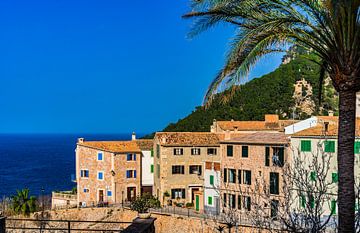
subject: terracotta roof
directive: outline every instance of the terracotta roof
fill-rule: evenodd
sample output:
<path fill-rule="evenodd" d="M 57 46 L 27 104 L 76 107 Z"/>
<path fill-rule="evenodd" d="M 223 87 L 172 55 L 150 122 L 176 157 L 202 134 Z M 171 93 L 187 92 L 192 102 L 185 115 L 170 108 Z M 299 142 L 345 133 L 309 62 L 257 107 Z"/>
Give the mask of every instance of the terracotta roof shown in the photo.
<path fill-rule="evenodd" d="M 166 146 L 219 146 L 219 139 L 217 135 L 218 134 L 207 132 L 159 132 L 155 134 L 155 139 L 158 139 L 161 145 Z"/>
<path fill-rule="evenodd" d="M 290 135 L 294 137 L 299 136 L 303 137 L 304 136 L 337 136 L 338 134 L 338 126 L 337 121 L 332 123 L 335 123 L 333 124 L 329 123 L 327 133 L 325 135 L 325 126 L 323 123 L 319 123 L 315 126 L 298 132 L 292 135 Z M 356 136 L 360 136 L 360 118 L 357 118 L 356 123 Z M 334 118 L 330 117 L 331 118 L 326 118 L 320 117 L 328 122 L 329 122 L 329 120 L 333 121 Z"/>
<path fill-rule="evenodd" d="M 141 150 L 149 150 L 153 149 L 153 139 L 136 139 L 136 141 L 135 141 Z"/>
<path fill-rule="evenodd" d="M 88 147 L 100 150 L 107 151 L 115 153 L 137 152 L 142 152 L 138 145 L 135 141 L 85 141 L 83 142 L 79 142 L 77 145 Z"/>
<path fill-rule="evenodd" d="M 222 142 L 229 143 L 240 143 L 259 144 L 275 144 L 279 145 L 288 144 L 289 140 L 288 136 L 283 133 L 279 133 L 275 132 L 274 133 L 268 132 L 256 132 L 254 133 L 244 134 L 238 137 L 230 138 L 232 139 L 222 141 Z"/>
<path fill-rule="evenodd" d="M 280 120 L 277 122 L 255 121 L 217 121 L 218 126 L 224 130 L 228 130 L 232 131 L 236 130 L 241 131 L 267 131 L 272 130 L 279 131 L 283 129 L 285 127 L 292 124 L 296 123 L 298 121 L 288 120 Z"/>

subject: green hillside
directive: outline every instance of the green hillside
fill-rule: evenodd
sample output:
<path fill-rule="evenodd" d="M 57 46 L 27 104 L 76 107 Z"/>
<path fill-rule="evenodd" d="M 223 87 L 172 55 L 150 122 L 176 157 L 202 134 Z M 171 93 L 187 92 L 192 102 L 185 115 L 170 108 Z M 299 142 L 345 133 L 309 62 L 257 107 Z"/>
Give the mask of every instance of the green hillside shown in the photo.
<path fill-rule="evenodd" d="M 222 103 L 221 98 L 227 92 L 218 94 L 209 108 L 206 109 L 201 106 L 197 107 L 192 113 L 175 123 L 171 123 L 162 131 L 209 131 L 213 119 L 222 120 L 263 120 L 265 114 L 272 113 L 279 114 L 282 119 L 292 118 L 294 111 L 296 119 L 304 119 L 310 115 L 303 109 L 295 107 L 295 101 L 293 97 L 294 91 L 294 84 L 299 80 L 305 79 L 312 87 L 312 95 L 307 97 L 315 108 L 312 114 L 327 114 L 327 110 L 332 110 L 337 114 L 337 95 L 329 82 L 325 82 L 323 90 L 323 102 L 319 109 L 318 103 L 319 85 L 318 81 L 319 77 L 319 66 L 303 58 L 296 58 L 289 63 L 281 65 L 274 71 L 259 78 L 254 79 L 236 88 L 235 94 L 231 100 L 226 103 Z M 307 96 L 305 88 L 300 95 Z"/>

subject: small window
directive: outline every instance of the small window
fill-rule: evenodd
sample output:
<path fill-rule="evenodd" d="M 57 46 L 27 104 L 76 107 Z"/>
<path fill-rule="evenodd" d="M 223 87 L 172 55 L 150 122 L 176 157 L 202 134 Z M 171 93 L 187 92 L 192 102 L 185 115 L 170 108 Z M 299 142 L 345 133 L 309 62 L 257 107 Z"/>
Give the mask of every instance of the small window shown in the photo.
<path fill-rule="evenodd" d="M 210 175 L 210 185 L 214 185 L 214 176 L 212 175 Z"/>
<path fill-rule="evenodd" d="M 202 174 L 202 166 L 200 165 L 190 165 L 189 168 L 189 174 L 193 174 L 200 175 Z"/>
<path fill-rule="evenodd" d="M 336 173 L 332 173 L 332 181 L 333 183 L 337 183 L 338 181 L 338 174 Z"/>
<path fill-rule="evenodd" d="M 85 193 L 89 193 L 89 189 L 88 188 L 84 188 L 83 192 Z"/>
<path fill-rule="evenodd" d="M 247 158 L 248 156 L 248 146 L 242 146 L 242 157 L 243 157 Z"/>
<path fill-rule="evenodd" d="M 312 181 L 316 181 L 317 176 L 315 171 L 311 171 L 310 174 L 310 180 Z"/>
<path fill-rule="evenodd" d="M 236 183 L 236 169 L 229 169 L 229 183 Z"/>
<path fill-rule="evenodd" d="M 150 172 L 153 173 L 154 173 L 154 165 L 152 163 L 150 167 Z"/>
<path fill-rule="evenodd" d="M 225 184 L 227 181 L 227 168 L 224 168 L 223 173 L 223 180 Z"/>
<path fill-rule="evenodd" d="M 325 149 L 324 147 L 325 152 L 332 153 L 336 152 L 335 151 L 335 141 L 325 141 L 324 143 Z"/>
<path fill-rule="evenodd" d="M 175 199 L 180 198 L 185 199 L 185 189 L 171 189 L 171 199 Z"/>
<path fill-rule="evenodd" d="M 271 172 L 270 173 L 270 194 L 279 194 L 279 173 Z"/>
<path fill-rule="evenodd" d="M 88 178 L 89 176 L 89 171 L 87 170 L 81 170 L 80 173 L 80 177 L 84 178 Z"/>
<path fill-rule="evenodd" d="M 265 147 L 265 166 L 270 166 L 270 147 Z"/>
<path fill-rule="evenodd" d="M 127 156 L 127 161 L 136 161 L 136 154 L 128 153 Z"/>
<path fill-rule="evenodd" d="M 158 143 L 156 146 L 156 154 L 157 158 L 160 158 L 160 146 Z"/>
<path fill-rule="evenodd" d="M 110 191 L 107 191 L 107 196 L 110 197 L 112 196 L 112 191 L 108 190 Z"/>
<path fill-rule="evenodd" d="M 228 157 L 232 157 L 233 155 L 233 146 L 231 145 L 227 145 L 227 155 Z"/>
<path fill-rule="evenodd" d="M 103 159 L 103 153 L 102 152 L 98 152 L 97 156 L 97 160 L 100 161 L 104 160 Z"/>
<path fill-rule="evenodd" d="M 208 198 L 208 205 L 212 205 L 213 201 L 212 203 L 212 197 L 210 195 Z"/>
<path fill-rule="evenodd" d="M 242 208 L 241 204 L 242 206 L 241 195 L 238 195 L 238 199 L 237 197 L 238 201 L 237 199 L 238 203 L 238 209 L 241 210 Z"/>
<path fill-rule="evenodd" d="M 208 148 L 207 150 L 207 154 L 210 155 L 216 155 L 217 153 L 217 149 L 215 148 Z"/>
<path fill-rule="evenodd" d="M 279 202 L 278 200 L 271 200 L 271 212 L 270 214 L 271 218 L 276 218 L 278 216 L 278 212 Z"/>
<path fill-rule="evenodd" d="M 227 207 L 227 195 L 225 192 L 223 195 L 223 206 L 226 207 Z"/>
<path fill-rule="evenodd" d="M 136 174 L 137 176 L 136 171 L 137 170 L 127 170 L 126 173 L 126 178 L 136 178 Z"/>
<path fill-rule="evenodd" d="M 98 172 L 98 180 L 103 180 L 104 178 L 103 172 Z"/>
<path fill-rule="evenodd" d="M 174 148 L 174 153 L 173 151 L 174 155 L 183 155 L 183 148 Z"/>
<path fill-rule="evenodd" d="M 241 184 L 242 182 L 242 174 L 241 176 L 242 171 L 240 170 L 238 170 L 238 183 Z"/>
<path fill-rule="evenodd" d="M 304 152 L 310 152 L 311 150 L 311 141 L 309 140 L 301 140 L 301 151 Z"/>
<path fill-rule="evenodd" d="M 200 148 L 191 148 L 191 155 L 200 155 L 201 151 Z"/>
<path fill-rule="evenodd" d="M 172 168 L 172 174 L 184 174 L 184 165 L 173 165 Z"/>
<path fill-rule="evenodd" d="M 244 173 L 244 180 L 243 184 L 250 185 L 251 185 L 251 171 L 249 170 L 245 170 L 243 171 Z"/>
<path fill-rule="evenodd" d="M 243 202 L 244 204 L 244 208 L 248 211 L 252 210 L 251 209 L 251 197 L 249 196 L 244 196 L 244 201 Z"/>
<path fill-rule="evenodd" d="M 236 199 L 236 195 L 234 194 L 229 194 L 229 206 L 233 209 L 237 208 L 236 207 L 236 201 L 235 203 Z"/>

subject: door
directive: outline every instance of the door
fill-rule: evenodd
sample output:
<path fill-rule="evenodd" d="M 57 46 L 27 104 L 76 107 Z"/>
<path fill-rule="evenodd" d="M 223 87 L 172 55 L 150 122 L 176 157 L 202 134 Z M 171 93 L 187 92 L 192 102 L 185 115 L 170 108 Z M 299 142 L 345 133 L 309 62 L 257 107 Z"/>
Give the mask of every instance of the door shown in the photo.
<path fill-rule="evenodd" d="M 99 202 L 104 202 L 104 190 L 100 190 L 98 191 L 99 193 L 98 197 L 100 198 L 98 198 Z"/>
<path fill-rule="evenodd" d="M 200 188 L 191 188 L 191 203 L 194 203 L 195 197 L 195 192 L 200 190 L 198 189 Z"/>
<path fill-rule="evenodd" d="M 128 187 L 127 190 L 127 199 L 128 201 L 132 201 L 135 200 L 136 194 L 136 187 Z"/>
<path fill-rule="evenodd" d="M 195 198 L 195 210 L 198 211 L 199 211 L 199 203 L 200 205 L 199 200 L 199 195 L 196 195 Z"/>

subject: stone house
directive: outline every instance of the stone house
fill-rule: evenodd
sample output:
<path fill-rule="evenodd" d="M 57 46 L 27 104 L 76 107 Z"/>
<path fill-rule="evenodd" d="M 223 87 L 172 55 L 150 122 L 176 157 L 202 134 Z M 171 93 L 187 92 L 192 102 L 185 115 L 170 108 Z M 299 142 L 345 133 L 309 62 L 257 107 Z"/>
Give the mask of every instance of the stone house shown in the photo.
<path fill-rule="evenodd" d="M 226 213 L 229 211 L 233 211 L 239 214 L 243 212 L 250 211 L 256 195 L 263 190 L 258 186 L 267 187 L 271 198 L 271 203 L 266 203 L 268 206 L 277 207 L 280 200 L 282 181 L 282 167 L 289 159 L 289 138 L 284 133 L 276 132 L 262 132 L 248 133 L 228 138 L 220 141 L 221 166 L 221 182 L 220 186 L 221 194 L 221 202 L 222 212 Z M 277 210 L 269 208 L 269 215 L 276 213 Z"/>
<path fill-rule="evenodd" d="M 131 141 L 86 141 L 79 137 L 76 150 L 76 167 L 77 197 L 79 206 L 91 206 L 103 203 L 120 203 L 132 200 L 141 193 L 141 161 L 142 155 L 140 147 L 135 140 Z"/>
<path fill-rule="evenodd" d="M 154 150 L 155 154 L 154 159 L 155 170 L 154 175 L 154 189 L 153 194 L 158 197 L 163 204 L 176 202 L 184 205 L 192 202 L 197 210 L 202 209 L 203 204 L 200 200 L 204 198 L 198 195 L 203 192 L 204 182 L 204 162 L 220 162 L 219 145 L 219 139 L 217 134 L 208 132 L 159 132 L 155 134 L 154 143 Z M 168 198 L 165 194 L 165 193 L 169 194 Z M 197 198 L 194 197 L 196 193 Z"/>

